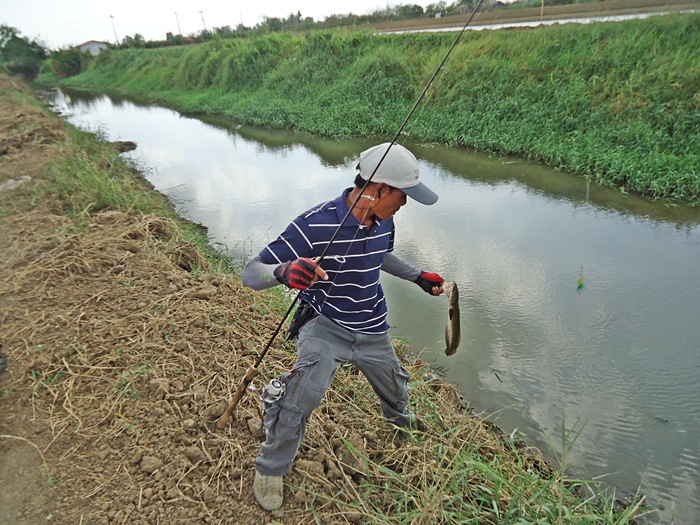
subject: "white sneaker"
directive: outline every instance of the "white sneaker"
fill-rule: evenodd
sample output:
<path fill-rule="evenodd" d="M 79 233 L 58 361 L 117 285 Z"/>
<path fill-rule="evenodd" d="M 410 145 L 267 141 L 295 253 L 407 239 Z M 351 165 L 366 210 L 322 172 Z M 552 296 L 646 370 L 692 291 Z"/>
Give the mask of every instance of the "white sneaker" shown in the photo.
<path fill-rule="evenodd" d="M 273 511 L 278 509 L 282 506 L 283 500 L 283 476 L 269 476 L 263 475 L 256 470 L 254 481 L 254 494 L 257 501 L 264 510 L 269 511 Z"/>

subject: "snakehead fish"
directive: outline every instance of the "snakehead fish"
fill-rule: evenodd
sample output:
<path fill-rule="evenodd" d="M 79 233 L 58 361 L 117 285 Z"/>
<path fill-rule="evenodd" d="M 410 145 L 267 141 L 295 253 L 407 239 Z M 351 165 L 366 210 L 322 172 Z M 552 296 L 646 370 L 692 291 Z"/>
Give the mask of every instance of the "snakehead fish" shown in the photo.
<path fill-rule="evenodd" d="M 461 337 L 458 287 L 456 282 L 446 283 L 443 286 L 449 302 L 449 308 L 448 310 L 449 318 L 445 328 L 445 341 L 446 343 L 445 354 L 449 356 L 455 353 L 460 344 Z"/>

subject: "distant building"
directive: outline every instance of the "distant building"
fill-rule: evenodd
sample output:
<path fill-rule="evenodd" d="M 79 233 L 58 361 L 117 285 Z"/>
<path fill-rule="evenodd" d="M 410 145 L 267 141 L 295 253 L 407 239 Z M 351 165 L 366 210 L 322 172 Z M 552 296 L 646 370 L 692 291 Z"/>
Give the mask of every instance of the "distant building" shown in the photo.
<path fill-rule="evenodd" d="M 91 40 L 77 46 L 81 52 L 87 52 L 94 56 L 100 54 L 104 50 L 108 49 L 108 43 L 104 42 L 97 41 Z"/>

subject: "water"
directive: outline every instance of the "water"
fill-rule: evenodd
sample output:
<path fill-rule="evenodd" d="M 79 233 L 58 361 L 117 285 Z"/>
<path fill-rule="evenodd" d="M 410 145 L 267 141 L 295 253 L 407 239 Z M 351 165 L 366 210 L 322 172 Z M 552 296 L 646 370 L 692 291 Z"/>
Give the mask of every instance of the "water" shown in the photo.
<path fill-rule="evenodd" d="M 414 349 L 460 387 L 474 407 L 510 432 L 516 429 L 552 457 L 560 458 L 592 478 L 601 476 L 625 495 L 640 487 L 650 502 L 664 507 L 653 520 L 662 523 L 693 523 L 700 514 L 700 361 L 700 209 L 667 206 L 587 184 L 585 180 L 514 158 L 501 159 L 433 145 L 408 145 L 420 160 L 421 178 L 441 196 L 431 208 L 411 202 L 397 214 L 397 254 L 416 265 L 459 282 L 464 341 L 455 356 L 446 357 L 442 340 L 448 305 L 444 297 L 431 298 L 413 284 L 384 276 L 393 335 L 408 339 Z M 149 168 L 147 179 L 176 202 L 181 214 L 208 227 L 213 241 L 240 261 L 253 256 L 300 212 L 335 196 L 352 183 L 358 153 L 375 143 L 362 139 L 340 141 L 236 126 L 230 123 L 185 118 L 172 111 L 101 97 L 55 94 L 55 104 L 71 121 L 92 130 L 100 128 L 113 140 L 133 140 L 139 145 L 133 156 Z M 585 288 L 577 293 L 579 276 L 583 275 Z"/>
<path fill-rule="evenodd" d="M 665 11 L 649 13 L 641 13 L 603 16 L 603 15 L 587 17 L 567 18 L 543 19 L 514 22 L 494 23 L 484 24 L 480 25 L 476 24 L 471 24 L 465 28 L 473 31 L 490 30 L 495 30 L 509 28 L 519 28 L 536 27 L 545 25 L 566 24 L 573 23 L 584 24 L 604 22 L 617 22 L 635 19 L 643 19 L 654 16 L 677 13 L 685 14 L 697 12 L 697 10 L 689 9 L 690 10 L 669 11 Z M 417 29 L 390 31 L 383 31 L 387 34 L 392 34 L 434 32 L 454 32 L 461 31 L 464 26 L 441 27 L 437 27 L 425 29 Z"/>

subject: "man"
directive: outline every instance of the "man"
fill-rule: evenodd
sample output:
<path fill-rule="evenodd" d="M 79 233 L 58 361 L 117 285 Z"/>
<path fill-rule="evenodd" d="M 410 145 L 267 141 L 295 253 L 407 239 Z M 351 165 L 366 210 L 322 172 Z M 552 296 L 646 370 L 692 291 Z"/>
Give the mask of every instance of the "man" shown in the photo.
<path fill-rule="evenodd" d="M 321 402 L 338 366 L 351 361 L 365 376 L 378 396 L 384 417 L 398 427 L 414 427 L 416 418 L 408 408 L 408 373 L 400 364 L 391 344 L 385 299 L 380 282 L 380 270 L 414 282 L 431 295 L 441 295 L 444 280 L 437 274 L 422 271 L 393 255 L 394 231 L 393 215 L 407 202 L 407 196 L 427 205 L 437 202 L 438 196 L 419 180 L 418 162 L 412 153 L 400 145 L 385 143 L 361 152 L 354 188 L 347 188 L 338 198 L 319 205 L 298 216 L 279 237 L 260 252 L 242 271 L 242 282 L 246 286 L 259 290 L 279 284 L 301 290 L 299 307 L 289 330 L 296 332 L 297 360 L 293 369 L 280 377 L 286 388 L 283 397 L 267 410 L 264 420 L 266 439 L 255 462 L 254 494 L 259 504 L 267 511 L 279 509 L 283 501 L 283 475 L 289 471 L 304 436 L 307 422 L 313 411 Z M 328 252 L 318 266 L 315 261 L 328 247 Z M 339 225 L 351 209 L 351 213 L 339 231 Z M 337 230 L 337 236 L 327 248 Z"/>

